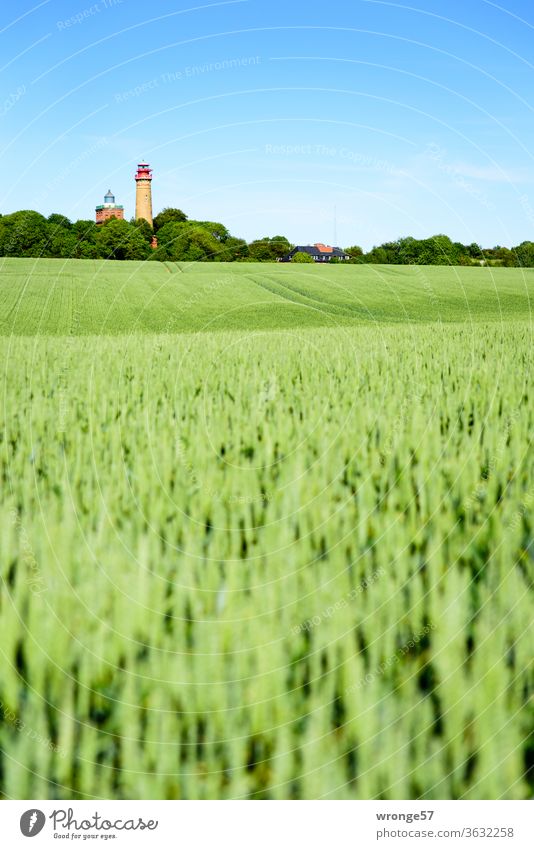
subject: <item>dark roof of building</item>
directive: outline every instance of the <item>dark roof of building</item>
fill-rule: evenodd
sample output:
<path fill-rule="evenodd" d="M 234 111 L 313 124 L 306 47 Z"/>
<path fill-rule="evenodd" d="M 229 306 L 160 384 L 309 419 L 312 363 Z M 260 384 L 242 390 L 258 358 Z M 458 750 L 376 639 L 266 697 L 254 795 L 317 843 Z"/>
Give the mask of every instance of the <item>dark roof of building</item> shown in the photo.
<path fill-rule="evenodd" d="M 343 257 L 347 256 L 346 252 L 339 247 L 334 247 L 323 245 L 321 242 L 314 245 L 297 246 L 290 252 L 288 256 L 292 256 L 298 252 L 303 252 L 316 257 L 330 256 Z"/>

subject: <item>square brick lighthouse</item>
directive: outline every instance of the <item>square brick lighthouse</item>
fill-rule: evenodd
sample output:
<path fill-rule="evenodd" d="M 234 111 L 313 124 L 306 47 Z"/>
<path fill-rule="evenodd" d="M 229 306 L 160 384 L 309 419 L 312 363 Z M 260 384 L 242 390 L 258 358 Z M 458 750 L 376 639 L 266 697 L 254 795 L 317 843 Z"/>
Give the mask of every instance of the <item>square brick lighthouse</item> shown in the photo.
<path fill-rule="evenodd" d="M 124 209 L 122 205 L 117 205 L 115 202 L 115 197 L 109 189 L 104 198 L 104 203 L 95 207 L 95 220 L 98 225 L 111 218 L 124 219 Z"/>

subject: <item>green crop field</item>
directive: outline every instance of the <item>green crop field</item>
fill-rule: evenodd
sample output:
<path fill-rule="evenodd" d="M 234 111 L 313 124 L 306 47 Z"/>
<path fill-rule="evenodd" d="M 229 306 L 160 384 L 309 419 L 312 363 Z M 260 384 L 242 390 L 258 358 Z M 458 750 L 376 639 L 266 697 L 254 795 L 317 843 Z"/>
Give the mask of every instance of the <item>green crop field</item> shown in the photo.
<path fill-rule="evenodd" d="M 278 798 L 496 798 L 526 799 L 534 794 L 532 581 L 534 568 L 534 414 L 532 305 L 534 270 L 347 266 L 326 268 L 243 264 L 174 265 L 26 259 L 0 262 L 2 389 L 0 528 L 0 791 L 4 798 Z"/>
<path fill-rule="evenodd" d="M 145 332 L 182 332 L 347 326 L 374 323 L 470 322 L 530 319 L 534 305 L 534 269 L 385 266 L 292 266 L 287 264 L 122 262 L 81 260 L 0 259 L 0 335 L 69 335 Z"/>

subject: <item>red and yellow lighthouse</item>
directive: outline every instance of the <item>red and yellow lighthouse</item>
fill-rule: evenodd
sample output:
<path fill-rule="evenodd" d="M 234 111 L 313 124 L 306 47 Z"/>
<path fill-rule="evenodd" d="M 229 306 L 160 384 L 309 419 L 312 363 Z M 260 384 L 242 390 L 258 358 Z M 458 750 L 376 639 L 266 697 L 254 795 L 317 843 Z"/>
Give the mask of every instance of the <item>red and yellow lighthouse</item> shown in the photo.
<path fill-rule="evenodd" d="M 135 175 L 136 185 L 136 220 L 144 219 L 149 223 L 152 228 L 153 224 L 151 186 L 152 176 L 152 170 L 146 162 L 140 162 Z"/>

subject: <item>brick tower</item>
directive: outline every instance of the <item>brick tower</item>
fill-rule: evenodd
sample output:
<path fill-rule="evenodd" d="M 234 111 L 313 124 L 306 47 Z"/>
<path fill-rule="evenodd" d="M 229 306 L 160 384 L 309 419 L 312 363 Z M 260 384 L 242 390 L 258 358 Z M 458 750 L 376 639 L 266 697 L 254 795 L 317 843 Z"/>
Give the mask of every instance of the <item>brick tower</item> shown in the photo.
<path fill-rule="evenodd" d="M 135 216 L 136 220 L 144 219 L 153 227 L 151 186 L 152 176 L 152 170 L 146 162 L 140 162 L 135 176 L 136 184 L 136 212 Z"/>
<path fill-rule="evenodd" d="M 98 225 L 111 218 L 124 219 L 124 211 L 123 206 L 115 203 L 115 197 L 109 189 L 104 198 L 104 203 L 96 206 L 95 211 L 95 220 Z"/>

